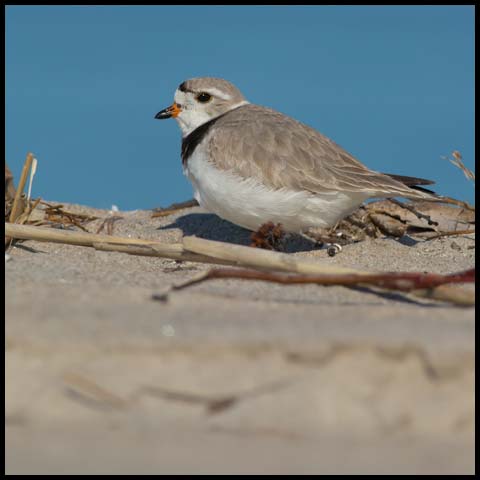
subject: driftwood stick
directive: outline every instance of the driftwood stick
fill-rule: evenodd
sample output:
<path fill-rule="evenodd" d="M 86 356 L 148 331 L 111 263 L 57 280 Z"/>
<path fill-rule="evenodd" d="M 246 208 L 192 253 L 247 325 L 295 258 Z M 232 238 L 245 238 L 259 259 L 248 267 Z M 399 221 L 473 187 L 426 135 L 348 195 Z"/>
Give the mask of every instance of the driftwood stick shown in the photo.
<path fill-rule="evenodd" d="M 179 243 L 171 244 L 156 241 L 88 233 L 68 230 L 64 230 L 25 225 L 5 223 L 5 234 L 13 238 L 67 244 L 81 246 L 92 247 L 98 250 L 109 251 L 116 251 L 135 255 L 163 257 L 175 260 L 224 265 L 232 265 L 232 261 L 226 261 L 219 258 L 213 258 L 208 256 L 185 251 L 183 245 Z"/>
<path fill-rule="evenodd" d="M 180 246 L 180 244 L 171 244 L 175 247 L 166 252 L 163 248 L 161 252 L 157 252 L 153 246 L 154 245 L 149 245 L 140 243 L 136 244 L 127 244 L 103 242 L 94 242 L 90 245 L 97 250 L 106 251 L 113 251 L 143 256 L 159 256 L 164 254 L 169 255 L 175 259 L 181 259 L 182 255 L 182 249 L 176 249 L 175 246 Z"/>
<path fill-rule="evenodd" d="M 319 262 L 302 261 L 292 256 L 285 254 L 225 243 L 201 239 L 194 237 L 184 237 L 184 244 L 171 244 L 155 241 L 88 233 L 68 230 L 64 230 L 6 223 L 5 228 L 6 235 L 16 238 L 21 239 L 60 243 L 83 246 L 93 247 L 99 250 L 121 251 L 127 253 L 139 255 L 164 257 L 177 260 L 236 266 L 248 266 L 264 270 L 283 271 L 294 273 L 368 273 L 350 269 L 326 265 Z"/>
<path fill-rule="evenodd" d="M 19 225 L 6 222 L 5 227 L 6 234 L 21 239 L 29 239 L 33 240 L 84 246 L 92 246 L 93 243 L 105 242 L 119 244 L 138 244 L 147 245 L 160 243 L 153 240 L 147 240 L 119 237 L 67 230 L 47 228 L 25 225 Z M 171 247 L 169 243 L 167 248 Z"/>
<path fill-rule="evenodd" d="M 112 251 L 125 253 L 134 255 L 145 256 L 160 257 L 169 258 L 175 260 L 186 261 L 224 265 L 231 265 L 231 262 L 224 261 L 205 256 L 183 251 L 183 248 L 176 248 L 178 247 L 182 247 L 181 244 L 170 244 L 176 246 L 169 251 L 165 250 L 164 245 L 160 246 L 152 244 L 148 245 L 136 244 L 118 244 L 102 242 L 100 243 L 93 243 L 91 246 L 97 250 L 106 251 Z"/>
<path fill-rule="evenodd" d="M 120 237 L 66 230 L 47 228 L 25 225 L 21 225 L 5 223 L 5 234 L 14 238 L 66 244 L 81 246 L 93 247 L 99 250 L 120 251 L 131 254 L 163 257 L 176 260 L 197 261 L 201 261 L 209 263 L 219 263 L 224 264 L 224 262 L 216 262 L 212 259 L 204 256 L 184 252 L 183 246 L 179 243 L 173 244 L 162 243 L 157 241 Z"/>
<path fill-rule="evenodd" d="M 281 271 L 293 273 L 311 274 L 338 273 L 355 273 L 360 275 L 370 273 L 357 270 L 325 264 L 311 260 L 309 261 L 302 260 L 292 255 L 248 247 L 240 245 L 234 245 L 223 242 L 214 241 L 202 239 L 197 237 L 188 236 L 183 238 L 183 243 L 185 250 L 195 253 L 205 255 L 214 258 L 229 261 L 232 265 L 253 267 L 258 269 L 272 271 Z"/>

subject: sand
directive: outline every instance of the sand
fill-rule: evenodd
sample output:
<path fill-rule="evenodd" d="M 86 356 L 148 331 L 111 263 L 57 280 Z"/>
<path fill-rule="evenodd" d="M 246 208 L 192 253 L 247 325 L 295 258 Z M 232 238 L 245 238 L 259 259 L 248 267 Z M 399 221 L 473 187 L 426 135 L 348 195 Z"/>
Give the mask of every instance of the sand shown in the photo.
<path fill-rule="evenodd" d="M 237 280 L 216 280 L 171 293 L 164 303 L 151 296 L 210 267 L 204 264 L 97 251 L 90 248 L 29 241 L 12 250 L 6 268 L 6 470 L 7 474 L 166 474 L 283 474 L 472 474 L 474 470 L 474 309 L 341 287 L 287 286 Z M 425 241 L 409 237 L 369 239 L 346 247 L 333 258 L 304 238 L 292 238 L 287 247 L 292 254 L 342 266 L 373 270 L 424 271 L 447 273 L 475 266 L 474 235 Z M 249 233 L 196 207 L 153 220 L 149 211 L 121 212 L 122 220 L 115 223 L 115 235 L 176 242 L 186 235 L 246 244 Z M 70 204 L 67 209 L 106 217 L 109 212 Z M 94 232 L 100 219 L 87 227 Z"/>

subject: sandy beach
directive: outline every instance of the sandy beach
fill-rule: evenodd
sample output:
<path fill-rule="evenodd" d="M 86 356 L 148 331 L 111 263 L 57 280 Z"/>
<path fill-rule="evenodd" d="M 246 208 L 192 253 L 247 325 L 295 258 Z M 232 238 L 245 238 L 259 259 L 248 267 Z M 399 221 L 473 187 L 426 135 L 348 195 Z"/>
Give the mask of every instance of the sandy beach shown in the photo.
<path fill-rule="evenodd" d="M 366 289 L 309 285 L 278 285 L 256 281 L 214 280 L 170 293 L 163 302 L 153 298 L 172 284 L 187 279 L 211 267 L 205 264 L 98 251 L 92 248 L 26 240 L 13 249 L 6 264 L 6 474 L 329 474 L 474 474 L 474 309 L 397 294 L 378 294 Z M 292 255 L 313 261 L 372 271 L 421 271 L 449 273 L 475 267 L 475 235 L 422 240 L 409 237 L 368 239 L 344 247 L 334 258 L 304 237 L 291 238 L 286 249 Z M 194 206 L 163 218 L 151 218 L 151 211 L 116 212 L 115 235 L 178 243 L 184 234 L 248 245 L 250 233 Z M 110 212 L 76 205 L 65 205 L 68 210 L 106 217 Z M 88 224 L 89 231 L 95 232 L 102 220 Z"/>

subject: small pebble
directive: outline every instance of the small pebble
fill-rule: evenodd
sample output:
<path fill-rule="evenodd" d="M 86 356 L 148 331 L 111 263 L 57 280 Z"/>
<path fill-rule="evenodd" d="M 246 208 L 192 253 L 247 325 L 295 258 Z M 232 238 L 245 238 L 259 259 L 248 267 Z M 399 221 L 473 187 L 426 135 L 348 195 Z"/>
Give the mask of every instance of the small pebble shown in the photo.
<path fill-rule="evenodd" d="M 152 294 L 151 299 L 157 301 L 164 303 L 168 302 L 169 298 L 169 296 L 168 292 L 159 292 L 161 293 L 156 293 Z"/>
<path fill-rule="evenodd" d="M 175 331 L 172 325 L 168 324 L 161 327 L 162 334 L 167 337 L 172 337 L 175 335 Z"/>
<path fill-rule="evenodd" d="M 459 251 L 461 250 L 461 246 L 459 245 L 454 241 L 453 240 L 450 246 L 451 248 Z"/>

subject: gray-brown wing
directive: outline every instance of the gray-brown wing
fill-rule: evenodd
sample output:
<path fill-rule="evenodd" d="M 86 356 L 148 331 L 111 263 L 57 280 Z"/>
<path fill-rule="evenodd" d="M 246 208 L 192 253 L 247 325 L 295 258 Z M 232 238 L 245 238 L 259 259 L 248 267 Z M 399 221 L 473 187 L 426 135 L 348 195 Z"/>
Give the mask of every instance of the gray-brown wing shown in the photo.
<path fill-rule="evenodd" d="M 267 108 L 249 104 L 232 111 L 218 120 L 210 134 L 209 145 L 211 157 L 219 167 L 230 170 L 244 178 L 255 177 L 272 188 L 302 189 L 317 193 L 340 190 L 355 192 L 388 193 L 404 194 L 411 190 L 395 179 L 368 169 L 337 144 L 315 130 L 285 115 Z M 417 196 L 413 190 L 412 196 Z"/>

